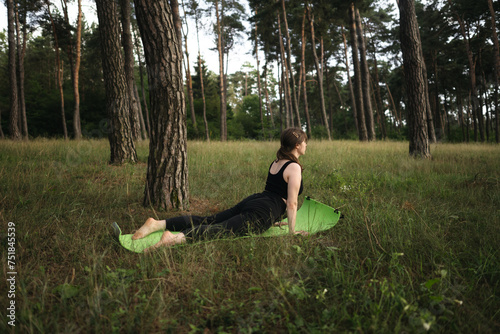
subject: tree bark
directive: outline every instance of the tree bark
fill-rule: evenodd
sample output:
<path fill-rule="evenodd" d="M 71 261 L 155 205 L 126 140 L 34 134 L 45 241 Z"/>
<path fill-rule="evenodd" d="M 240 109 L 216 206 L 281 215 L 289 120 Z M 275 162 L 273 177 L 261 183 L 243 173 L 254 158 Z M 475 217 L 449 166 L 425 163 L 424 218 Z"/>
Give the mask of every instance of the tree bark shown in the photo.
<path fill-rule="evenodd" d="M 151 125 L 150 121 L 148 105 L 145 92 L 144 83 L 143 67 L 143 63 L 141 59 L 140 45 L 135 28 L 134 29 L 134 38 L 137 55 L 138 59 L 139 67 L 139 73 L 141 90 L 142 98 L 142 103 L 144 107 L 144 113 L 142 113 L 146 115 L 145 123 L 146 125 L 147 135 L 150 136 L 151 130 Z"/>
<path fill-rule="evenodd" d="M 10 132 L 10 137 L 15 140 L 21 139 L 21 133 L 19 129 L 19 113 L 18 88 L 16 70 L 16 52 L 15 29 L 15 18 L 14 7 L 15 5 L 13 0 L 7 0 L 8 18 L 8 45 L 9 49 L 8 58 L 9 78 L 10 88 L 10 122 L 9 126 Z"/>
<path fill-rule="evenodd" d="M 180 41 L 184 40 L 185 57 L 184 66 L 186 75 L 188 96 L 190 108 L 191 120 L 193 125 L 193 129 L 196 136 L 198 136 L 198 129 L 195 112 L 194 103 L 193 88 L 189 56 L 188 45 L 188 27 L 187 23 L 185 31 L 181 20 L 181 29 L 183 37 Z M 182 2 L 183 10 L 187 19 L 186 9 L 185 11 L 184 7 L 184 2 Z"/>
<path fill-rule="evenodd" d="M 60 95 L 61 115 L 63 128 L 63 132 L 65 140 L 69 139 L 68 138 L 68 134 L 66 122 L 65 109 L 64 99 L 63 80 L 63 65 L 60 59 L 60 53 L 58 41 L 58 37 L 55 25 L 50 9 L 50 2 L 47 0 L 45 2 L 47 6 L 48 15 L 51 22 L 52 27 L 54 36 L 54 40 L 55 44 L 54 46 L 56 54 L 56 62 L 57 72 L 56 76 Z"/>
<path fill-rule="evenodd" d="M 295 78 L 293 74 L 292 66 L 291 53 L 291 41 L 288 26 L 288 21 L 286 15 L 285 1 L 281 0 L 282 9 L 283 13 L 283 18 L 285 26 L 286 42 L 287 64 L 287 68 L 289 69 L 289 73 L 291 80 L 291 87 L 288 88 L 290 92 L 291 104 L 292 108 L 295 112 L 296 120 L 297 118 L 296 126 L 301 127 L 301 121 L 300 116 L 297 96 L 296 91 Z"/>
<path fill-rule="evenodd" d="M 307 85 L 306 68 L 305 57 L 306 43 L 305 26 L 307 11 L 305 8 L 303 15 L 301 30 L 301 67 L 302 85 L 304 104 L 304 111 L 306 116 L 307 128 L 307 133 L 310 139 L 312 137 L 312 127 L 310 118 L 308 102 L 307 93 Z"/>
<path fill-rule="evenodd" d="M 151 205 L 167 210 L 174 208 L 179 209 L 188 209 L 188 195 L 187 134 L 185 121 L 186 110 L 183 86 L 182 65 L 182 43 L 176 31 L 173 15 L 173 10 L 167 0 L 163 0 L 151 2 L 146 0 L 134 0 L 138 25 L 142 36 L 147 66 L 150 91 L 150 101 L 152 122 L 144 202 L 145 206 Z"/>
<path fill-rule="evenodd" d="M 364 107 L 362 86 L 361 71 L 360 64 L 358 56 L 358 49 L 357 34 L 354 3 L 352 3 L 349 9 L 350 15 L 350 30 L 351 44 L 353 63 L 354 70 L 355 82 L 354 90 L 356 98 L 356 106 L 358 127 L 359 133 L 359 137 L 360 141 L 368 141 L 368 134 L 366 126 L 365 117 Z"/>
<path fill-rule="evenodd" d="M 226 97 L 225 83 L 224 70 L 224 52 L 221 19 L 222 12 L 219 11 L 219 4 L 218 0 L 215 0 L 214 4 L 216 12 L 217 38 L 217 43 L 219 58 L 219 69 L 220 79 L 219 81 L 220 89 L 220 137 L 221 141 L 227 141 L 227 120 Z"/>
<path fill-rule="evenodd" d="M 15 5 L 16 28 L 17 42 L 17 46 L 18 64 L 17 68 L 18 76 L 18 91 L 19 113 L 19 128 L 22 133 L 22 137 L 26 140 L 29 138 L 26 112 L 25 93 L 25 75 L 24 62 L 26 47 L 27 32 L 26 31 L 26 11 L 22 17 L 19 13 L 19 5 Z M 21 25 L 22 27 L 22 36 L 21 33 Z"/>
<path fill-rule="evenodd" d="M 472 96 L 472 102 L 474 122 L 477 118 L 477 124 L 479 128 L 480 138 L 482 142 L 485 140 L 484 135 L 484 121 L 482 111 L 479 105 L 479 96 L 477 91 L 476 76 L 475 69 L 476 71 L 476 63 L 473 58 L 473 54 L 470 45 L 468 34 L 466 30 L 465 25 L 461 17 L 456 11 L 452 9 L 453 11 L 460 26 L 460 30 L 463 37 L 466 50 L 467 57 L 469 65 L 469 74 Z M 450 7 L 453 8 L 452 5 L 451 0 L 448 0 Z M 476 130 L 475 139 L 477 142 L 477 132 Z"/>
<path fill-rule="evenodd" d="M 361 19 L 358 8 L 356 11 L 356 20 L 358 43 L 360 59 L 362 91 L 363 98 L 363 102 L 367 133 L 368 135 L 368 140 L 372 141 L 376 139 L 375 130 L 373 110 L 371 102 L 370 83 L 370 76 L 368 64 L 366 56 L 366 50 L 365 41 Z"/>
<path fill-rule="evenodd" d="M 121 48 L 120 37 L 120 30 L 117 5 L 114 1 L 96 0 L 102 55 L 102 62 L 104 82 L 106 94 L 106 108 L 110 122 L 109 143 L 110 141 L 110 164 L 122 164 L 128 162 L 134 163 L 137 162 L 137 157 L 130 122 L 130 100 Z"/>
<path fill-rule="evenodd" d="M 285 110 L 286 128 L 293 126 L 293 121 L 290 88 L 289 79 L 288 66 L 285 53 L 285 49 L 283 41 L 283 37 L 281 27 L 281 23 L 280 14 L 277 10 L 278 33 L 278 37 L 280 42 L 280 49 L 282 73 L 282 79 L 284 91 L 285 99 Z M 283 75 L 286 78 L 283 81 Z"/>
<path fill-rule="evenodd" d="M 200 78 L 200 86 L 202 98 L 203 108 L 203 118 L 205 129 L 205 133 L 206 141 L 210 143 L 210 135 L 208 123 L 206 115 L 206 103 L 204 85 L 204 81 L 202 65 L 201 56 L 199 37 L 199 21 L 198 23 L 199 16 L 196 8 L 195 18 L 196 30 L 198 49 L 198 67 Z"/>
<path fill-rule="evenodd" d="M 307 7 L 309 20 L 310 24 L 311 34 L 311 41 L 312 45 L 313 57 L 317 73 L 318 79 L 320 99 L 320 103 L 323 120 L 326 129 L 328 140 L 331 140 L 331 135 L 330 130 L 328 125 L 328 121 L 326 113 L 326 108 L 324 99 L 323 78 L 323 67 L 320 68 L 319 60 L 317 55 L 316 48 L 314 28 L 314 15 L 312 15 L 309 7 Z"/>
<path fill-rule="evenodd" d="M 285 104 L 285 113 L 286 127 L 293 126 L 292 116 L 291 118 L 292 113 L 290 103 L 291 105 L 291 100 L 289 90 L 290 87 L 288 83 L 289 82 L 288 69 L 288 65 L 287 67 L 282 35 L 281 28 L 281 21 L 279 11 L 277 11 L 278 32 L 278 36 L 280 44 L 280 48 L 281 64 L 282 72 L 281 81 L 282 81 Z M 283 80 L 283 76 L 285 76 L 285 80 Z"/>
<path fill-rule="evenodd" d="M 262 132 L 263 139 L 264 137 L 265 139 L 265 133 L 264 118 L 262 105 L 261 90 L 261 86 L 260 67 L 258 53 L 259 52 L 258 43 L 258 30 L 257 23 L 255 23 L 255 53 L 257 69 L 257 86 L 258 90 L 259 110 L 261 120 Z M 255 12 L 256 16 L 257 14 L 257 9 Z"/>
<path fill-rule="evenodd" d="M 81 60 L 81 39 L 82 21 L 82 17 L 81 0 L 78 0 L 78 15 L 77 19 L 76 42 L 76 58 L 74 66 L 74 76 L 73 87 L 75 102 L 73 119 L 74 137 L 76 140 L 81 139 L 82 135 L 81 125 L 80 110 L 80 104 L 79 81 L 79 75 Z"/>
<path fill-rule="evenodd" d="M 128 96 L 130 99 L 128 115 L 129 116 L 132 135 L 134 140 L 141 138 L 141 134 L 138 102 L 135 96 L 134 85 L 135 81 L 134 68 L 134 63 L 133 46 L 131 30 L 131 6 L 129 0 L 120 0 L 122 35 L 121 41 L 124 52 L 124 70 L 127 88 L 128 90 Z"/>
<path fill-rule="evenodd" d="M 403 61 L 407 100 L 408 127 L 409 133 L 409 151 L 410 155 L 416 157 L 431 158 L 430 147 L 428 138 L 425 100 L 425 85 L 423 76 L 421 42 L 419 38 L 417 17 L 416 17 L 414 0 L 399 0 L 400 20 L 400 36 Z"/>
<path fill-rule="evenodd" d="M 495 12 L 493 6 L 493 0 L 488 0 L 488 5 L 490 12 L 491 16 L 492 34 L 492 40 L 494 44 L 494 49 L 495 79 L 495 112 L 496 116 L 495 119 L 495 137 L 496 143 L 500 143 L 499 128 L 499 99 L 498 95 L 500 75 L 500 49 L 498 37 L 496 29 L 496 23 Z"/>
<path fill-rule="evenodd" d="M 351 106 L 355 123 L 356 130 L 358 137 L 359 139 L 360 137 L 360 133 L 359 126 L 357 118 L 356 97 L 355 98 L 354 90 L 350 74 L 349 65 L 346 36 L 345 37 L 344 28 L 342 25 L 342 34 L 344 46 L 344 51 L 346 70 L 351 101 Z"/>

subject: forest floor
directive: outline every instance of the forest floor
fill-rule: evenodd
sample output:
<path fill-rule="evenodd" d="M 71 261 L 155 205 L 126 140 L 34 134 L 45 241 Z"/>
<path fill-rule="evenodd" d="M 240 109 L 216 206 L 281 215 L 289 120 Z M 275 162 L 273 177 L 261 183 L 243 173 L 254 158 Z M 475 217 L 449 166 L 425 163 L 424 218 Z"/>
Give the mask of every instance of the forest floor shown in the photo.
<path fill-rule="evenodd" d="M 163 212 L 142 206 L 148 150 L 147 141 L 136 144 L 140 163 L 120 166 L 109 165 L 109 143 L 105 140 L 78 141 L 36 140 L 28 142 L 0 141 L 0 206 L 2 277 L 0 282 L 2 317 L 0 332 L 95 333 L 123 332 L 220 333 L 276 333 L 387 332 L 498 333 L 500 329 L 500 148 L 496 145 L 464 144 L 439 144 L 431 146 L 432 160 L 419 160 L 408 157 L 408 143 L 396 142 L 310 141 L 306 155 L 301 158 L 304 168 L 304 194 L 340 210 L 346 216 L 331 230 L 306 237 L 251 238 L 187 245 L 143 255 L 125 251 L 112 237 L 111 223 L 117 221 L 126 233 L 132 233 L 150 216 L 164 219 L 184 212 Z M 268 169 L 279 142 L 188 142 L 190 205 L 189 213 L 203 215 L 229 207 L 247 195 L 262 191 Z"/>

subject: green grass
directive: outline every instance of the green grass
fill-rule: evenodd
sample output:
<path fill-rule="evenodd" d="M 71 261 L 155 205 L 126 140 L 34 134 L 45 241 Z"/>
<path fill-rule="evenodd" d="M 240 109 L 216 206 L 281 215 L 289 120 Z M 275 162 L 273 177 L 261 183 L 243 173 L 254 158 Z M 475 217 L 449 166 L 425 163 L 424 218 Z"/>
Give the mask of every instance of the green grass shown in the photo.
<path fill-rule="evenodd" d="M 307 154 L 303 157 L 305 195 L 340 209 L 345 216 L 333 230 L 308 237 L 253 238 L 197 244 L 160 251 L 152 255 L 135 254 L 122 249 L 112 238 L 110 222 L 117 221 L 125 232 L 132 232 L 150 216 L 165 218 L 181 212 L 162 212 L 142 207 L 148 149 L 147 142 L 137 143 L 139 163 L 134 165 L 112 166 L 108 164 L 109 148 L 107 141 L 74 141 L 36 140 L 28 142 L 0 141 L 0 211 L 3 275 L 0 284 L 0 306 L 5 308 L 9 301 L 7 297 L 7 222 L 14 222 L 16 230 L 16 327 L 10 327 L 3 315 L 0 331 L 61 333 L 154 332 L 188 333 L 209 332 L 276 332 L 319 333 L 342 332 L 403 332 L 494 333 L 500 330 L 500 147 L 492 145 L 432 145 L 433 160 L 416 160 L 408 157 L 408 144 L 395 142 L 362 143 L 347 141 L 320 142 L 310 141 Z M 278 143 L 246 142 L 190 142 L 188 146 L 189 163 L 190 213 L 209 214 L 234 204 L 245 196 L 263 189 L 266 174 Z"/>

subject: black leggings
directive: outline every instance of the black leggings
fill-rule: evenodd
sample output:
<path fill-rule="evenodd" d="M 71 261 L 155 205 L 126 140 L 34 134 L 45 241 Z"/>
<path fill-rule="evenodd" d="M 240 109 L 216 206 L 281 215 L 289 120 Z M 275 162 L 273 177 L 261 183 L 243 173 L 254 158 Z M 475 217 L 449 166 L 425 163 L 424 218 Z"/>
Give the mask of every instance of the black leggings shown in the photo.
<path fill-rule="evenodd" d="M 264 232 L 271 227 L 273 223 L 277 221 L 282 217 L 286 210 L 286 205 L 280 197 L 269 192 L 264 192 L 249 196 L 233 207 L 214 215 L 205 217 L 188 215 L 171 218 L 166 220 L 166 230 L 182 232 L 187 238 L 197 240 L 205 238 L 210 239 L 229 236 L 241 236 L 249 234 L 259 234 Z"/>

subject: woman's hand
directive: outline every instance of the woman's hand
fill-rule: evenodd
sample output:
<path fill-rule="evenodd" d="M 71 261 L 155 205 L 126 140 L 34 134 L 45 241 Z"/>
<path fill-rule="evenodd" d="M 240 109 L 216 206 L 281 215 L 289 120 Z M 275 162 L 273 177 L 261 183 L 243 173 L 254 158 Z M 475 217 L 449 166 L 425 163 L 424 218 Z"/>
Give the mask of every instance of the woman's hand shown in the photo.
<path fill-rule="evenodd" d="M 288 224 L 288 222 L 282 221 L 274 223 L 274 226 L 277 227 L 287 226 Z"/>

